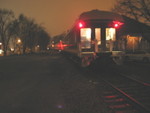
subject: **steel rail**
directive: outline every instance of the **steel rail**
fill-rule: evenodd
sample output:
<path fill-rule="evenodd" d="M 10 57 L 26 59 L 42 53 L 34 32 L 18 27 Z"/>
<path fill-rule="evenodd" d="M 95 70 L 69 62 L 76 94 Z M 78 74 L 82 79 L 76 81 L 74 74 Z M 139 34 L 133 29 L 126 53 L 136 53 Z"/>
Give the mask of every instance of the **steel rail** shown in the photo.
<path fill-rule="evenodd" d="M 121 73 L 119 73 L 120 75 L 129 79 L 143 85 L 146 86 L 150 87 L 150 84 L 148 83 L 146 83 L 142 81 L 136 79 L 132 77 L 126 76 L 125 74 Z"/>
<path fill-rule="evenodd" d="M 125 92 L 118 88 L 114 85 L 112 83 L 109 82 L 107 80 L 103 79 L 103 81 L 104 81 L 117 91 L 122 94 L 124 97 L 126 97 L 129 101 L 133 102 L 135 105 L 138 106 L 138 109 L 143 112 L 144 111 L 144 113 L 150 113 L 150 110 L 146 107 L 143 104 L 138 101 L 137 100 L 130 96 L 126 93 Z M 141 107 L 139 108 L 139 107 Z M 141 108 L 141 109 L 140 109 Z"/>

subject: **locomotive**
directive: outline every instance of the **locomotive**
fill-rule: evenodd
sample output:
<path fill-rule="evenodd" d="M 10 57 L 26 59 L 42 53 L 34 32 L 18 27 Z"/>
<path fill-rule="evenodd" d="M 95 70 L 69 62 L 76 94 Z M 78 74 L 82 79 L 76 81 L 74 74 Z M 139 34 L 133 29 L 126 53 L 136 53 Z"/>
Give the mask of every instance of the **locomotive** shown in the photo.
<path fill-rule="evenodd" d="M 66 45 L 63 51 L 64 52 L 69 54 L 75 58 L 79 59 L 78 61 L 82 67 L 86 67 L 90 65 L 93 61 L 97 59 L 101 59 L 105 57 L 109 57 L 110 58 L 118 64 L 121 64 L 122 60 L 123 53 L 122 51 L 118 51 L 118 43 L 117 43 L 119 39 L 118 33 L 124 23 L 124 20 L 121 15 L 111 12 L 107 11 L 93 10 L 91 11 L 90 11 L 82 13 L 76 21 L 72 28 L 71 28 L 63 39 L 62 42 Z"/>

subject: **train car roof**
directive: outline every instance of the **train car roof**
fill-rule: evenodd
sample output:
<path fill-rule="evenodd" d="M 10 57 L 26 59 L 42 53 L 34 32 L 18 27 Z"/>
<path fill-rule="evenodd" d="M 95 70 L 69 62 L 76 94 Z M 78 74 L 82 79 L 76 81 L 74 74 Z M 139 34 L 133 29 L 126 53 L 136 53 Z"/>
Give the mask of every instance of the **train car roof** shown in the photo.
<path fill-rule="evenodd" d="M 122 16 L 118 14 L 112 12 L 106 11 L 97 10 L 94 10 L 86 12 L 82 13 L 79 17 L 79 20 L 110 20 L 119 21 L 123 22 L 124 20 Z"/>

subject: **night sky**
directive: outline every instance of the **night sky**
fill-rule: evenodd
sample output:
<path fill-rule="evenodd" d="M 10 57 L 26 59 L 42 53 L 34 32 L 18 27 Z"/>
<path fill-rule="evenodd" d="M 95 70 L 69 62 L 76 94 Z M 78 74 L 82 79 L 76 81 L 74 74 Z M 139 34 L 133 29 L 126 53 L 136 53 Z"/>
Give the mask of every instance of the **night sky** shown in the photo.
<path fill-rule="evenodd" d="M 62 33 L 64 32 L 72 26 L 74 22 L 82 12 L 89 11 L 94 9 L 105 10 L 110 10 L 113 6 L 115 2 L 115 0 L 0 0 L 0 8 L 4 8 L 13 10 L 17 18 L 18 14 L 22 13 L 26 16 L 35 19 L 35 21 L 43 26 L 44 26 L 51 36 L 57 35 Z"/>

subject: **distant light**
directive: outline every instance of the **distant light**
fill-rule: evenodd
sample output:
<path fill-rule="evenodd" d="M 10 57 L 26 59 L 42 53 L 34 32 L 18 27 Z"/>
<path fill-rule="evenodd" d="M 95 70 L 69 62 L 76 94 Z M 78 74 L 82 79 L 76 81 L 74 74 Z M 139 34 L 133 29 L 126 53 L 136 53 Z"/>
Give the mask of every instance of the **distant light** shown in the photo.
<path fill-rule="evenodd" d="M 3 52 L 4 51 L 0 49 L 0 56 Z"/>
<path fill-rule="evenodd" d="M 54 45 L 53 43 L 51 46 L 52 48 L 56 46 Z"/>
<path fill-rule="evenodd" d="M 11 48 L 11 51 L 14 51 L 14 48 Z"/>
<path fill-rule="evenodd" d="M 17 43 L 21 43 L 21 40 L 19 39 L 18 38 Z"/>
<path fill-rule="evenodd" d="M 65 47 L 69 46 L 66 44 L 62 44 L 64 43 L 60 40 L 61 41 L 57 44 L 57 48 L 60 50 L 64 50 L 65 48 Z"/>

